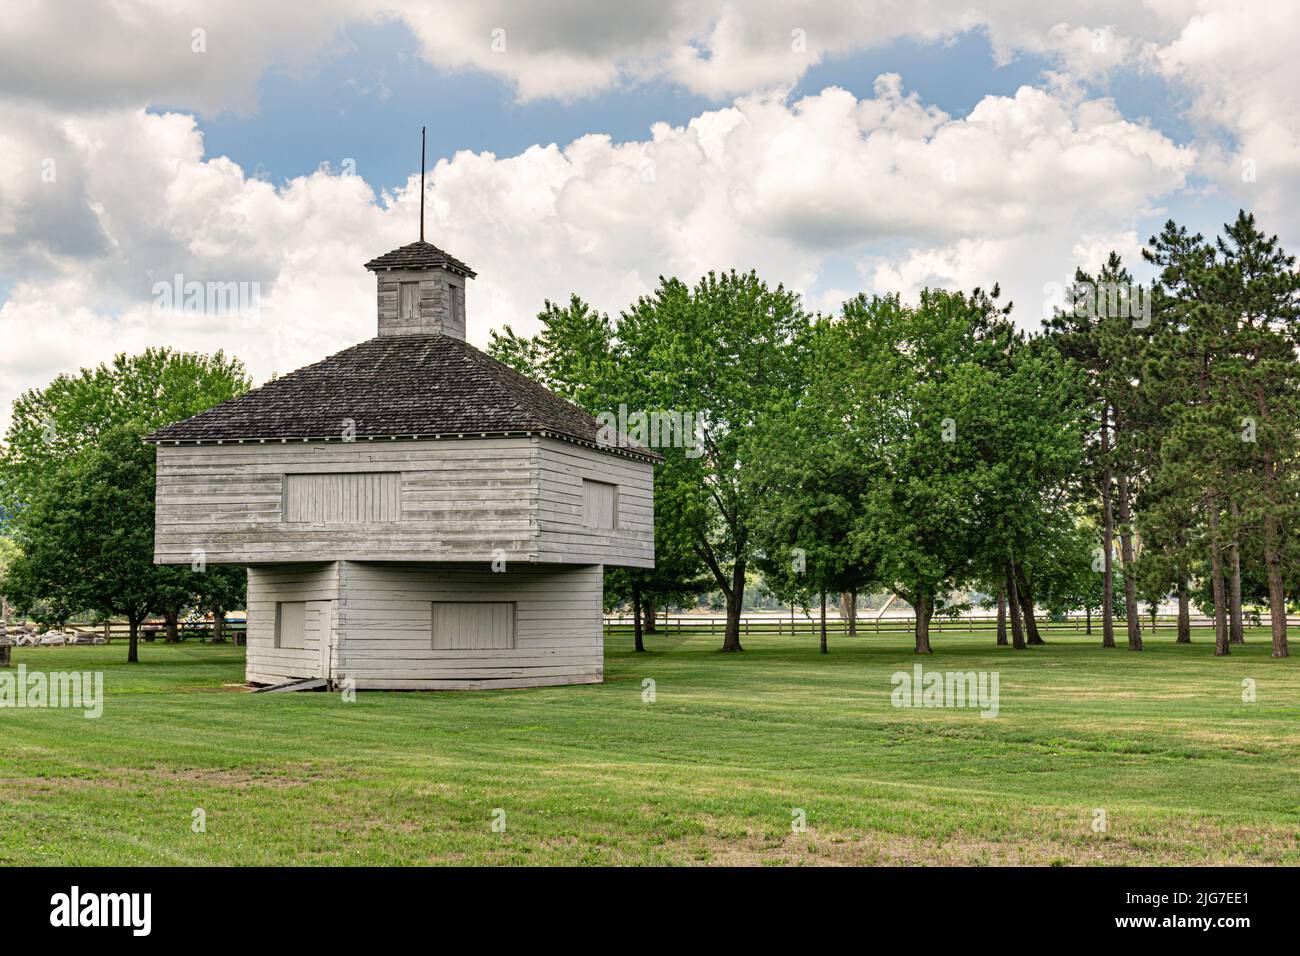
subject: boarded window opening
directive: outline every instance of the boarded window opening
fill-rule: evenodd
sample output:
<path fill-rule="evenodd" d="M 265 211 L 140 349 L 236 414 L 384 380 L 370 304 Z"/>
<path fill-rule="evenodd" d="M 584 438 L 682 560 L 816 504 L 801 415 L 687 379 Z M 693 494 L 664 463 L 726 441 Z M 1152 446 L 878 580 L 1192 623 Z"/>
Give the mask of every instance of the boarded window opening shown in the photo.
<path fill-rule="evenodd" d="M 616 530 L 618 526 L 617 518 L 618 504 L 618 486 L 610 483 L 584 479 L 583 484 L 584 508 L 584 523 L 586 527 L 598 530 Z"/>
<path fill-rule="evenodd" d="M 461 290 L 455 284 L 448 284 L 447 288 L 449 300 L 449 313 L 450 323 L 454 329 L 461 325 Z"/>
<path fill-rule="evenodd" d="M 275 647 L 285 649 L 304 649 L 306 645 L 306 602 L 276 602 Z"/>
<path fill-rule="evenodd" d="M 510 649 L 515 647 L 515 602 L 432 602 L 431 644 L 434 650 Z"/>
<path fill-rule="evenodd" d="M 284 480 L 283 516 L 285 522 L 316 523 L 396 522 L 400 517 L 401 472 L 372 472 L 368 473 L 340 473 L 286 474 Z"/>
<path fill-rule="evenodd" d="M 419 306 L 420 294 L 418 282 L 402 282 L 399 286 L 400 291 L 399 304 L 399 318 L 405 320 L 409 319 L 414 320 L 419 318 Z"/>

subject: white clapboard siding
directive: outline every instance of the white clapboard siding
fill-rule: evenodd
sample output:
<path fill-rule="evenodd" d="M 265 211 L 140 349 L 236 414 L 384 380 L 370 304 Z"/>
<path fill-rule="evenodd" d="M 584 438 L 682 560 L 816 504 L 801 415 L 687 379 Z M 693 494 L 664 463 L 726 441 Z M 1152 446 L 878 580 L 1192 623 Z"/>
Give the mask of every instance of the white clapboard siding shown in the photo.
<path fill-rule="evenodd" d="M 326 559 L 468 561 L 490 562 L 499 551 L 516 560 L 535 559 L 537 548 L 537 445 L 527 437 L 427 441 L 281 442 L 158 447 L 155 558 L 159 563 L 189 563 L 199 550 L 210 564 L 294 563 Z"/>
<path fill-rule="evenodd" d="M 285 474 L 284 479 L 284 520 L 293 523 L 331 523 L 392 522 L 401 518 L 401 472 L 382 472 Z"/>
<path fill-rule="evenodd" d="M 552 438 L 523 437 L 385 441 L 232 443 L 157 447 L 155 561 L 166 564 L 190 563 L 197 551 L 211 564 L 254 565 L 330 560 L 414 562 L 490 562 L 502 554 L 511 562 L 653 567 L 653 469 L 650 463 Z M 613 528 L 591 528 L 583 480 L 611 485 L 616 517 Z"/>
<path fill-rule="evenodd" d="M 545 562 L 598 563 L 612 566 L 653 567 L 653 466 L 648 462 L 548 438 L 538 441 L 538 524 L 539 528 L 538 561 Z M 612 521 L 604 517 L 610 508 L 614 509 Z"/>
<path fill-rule="evenodd" d="M 519 564 L 498 573 L 467 566 L 370 562 L 341 563 L 336 674 L 351 679 L 361 689 L 461 689 L 473 687 L 516 687 L 599 682 L 603 672 L 602 567 L 559 567 Z M 513 638 L 513 647 L 503 639 L 507 633 Z"/>
<path fill-rule="evenodd" d="M 311 564 L 289 564 L 270 567 L 250 567 L 248 572 L 246 673 L 248 680 L 257 683 L 277 683 L 291 679 L 323 676 L 322 659 L 331 655 L 322 653 L 321 641 L 326 643 L 324 650 L 328 652 L 334 635 L 339 575 L 337 562 L 320 562 Z M 291 605 L 302 606 L 303 641 L 301 647 L 277 646 L 277 606 L 282 609 Z"/>

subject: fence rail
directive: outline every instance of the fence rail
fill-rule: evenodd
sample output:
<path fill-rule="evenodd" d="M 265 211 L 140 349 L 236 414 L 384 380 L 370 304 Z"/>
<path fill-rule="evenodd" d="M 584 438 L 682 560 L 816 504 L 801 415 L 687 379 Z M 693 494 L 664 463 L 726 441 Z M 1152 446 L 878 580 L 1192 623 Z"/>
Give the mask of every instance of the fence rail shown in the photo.
<path fill-rule="evenodd" d="M 820 632 L 820 621 L 817 617 L 781 618 L 773 617 L 741 617 L 740 626 L 742 635 L 757 634 L 806 634 L 812 631 Z M 684 615 L 676 617 L 656 616 L 655 627 L 657 632 L 686 632 L 720 634 L 725 630 L 725 618 Z M 932 618 L 931 633 L 973 633 L 996 630 L 997 617 L 990 615 L 955 618 Z M 911 633 L 916 625 L 914 616 L 881 618 L 857 618 L 855 634 Z M 1040 631 L 1084 630 L 1088 623 L 1083 616 L 1057 620 L 1035 616 L 1035 621 Z M 607 615 L 602 619 L 606 628 L 632 629 L 634 621 L 630 615 Z M 827 617 L 827 634 L 849 634 L 847 620 Z M 1189 620 L 1190 627 L 1196 629 L 1214 629 L 1214 618 L 1202 615 L 1192 615 Z M 1175 630 L 1177 621 L 1176 615 L 1157 615 L 1155 630 Z M 1140 619 L 1144 633 L 1152 628 L 1152 618 L 1144 615 Z M 1095 615 L 1090 623 L 1093 633 L 1100 633 L 1101 619 Z M 1122 635 L 1125 625 L 1123 621 L 1116 619 L 1115 624 L 1116 632 Z M 1300 623 L 1300 617 L 1288 617 L 1288 627 Z M 1257 622 L 1248 619 L 1247 626 L 1259 626 Z"/>
<path fill-rule="evenodd" d="M 116 639 L 125 640 L 129 638 L 129 621 L 114 621 L 99 623 L 72 623 L 46 628 L 34 622 L 13 619 L 8 625 L 8 630 L 11 635 L 16 627 L 28 627 L 42 634 L 51 631 L 70 637 L 83 636 L 96 636 L 103 637 L 110 642 Z M 210 621 L 196 621 L 178 623 L 178 634 L 183 639 L 196 638 L 204 642 L 210 638 L 214 629 L 214 623 Z M 151 619 L 141 624 L 139 634 L 141 640 L 152 641 L 165 637 L 166 622 Z M 226 637 L 233 642 L 242 643 L 246 629 L 246 621 L 226 621 L 225 626 Z"/>

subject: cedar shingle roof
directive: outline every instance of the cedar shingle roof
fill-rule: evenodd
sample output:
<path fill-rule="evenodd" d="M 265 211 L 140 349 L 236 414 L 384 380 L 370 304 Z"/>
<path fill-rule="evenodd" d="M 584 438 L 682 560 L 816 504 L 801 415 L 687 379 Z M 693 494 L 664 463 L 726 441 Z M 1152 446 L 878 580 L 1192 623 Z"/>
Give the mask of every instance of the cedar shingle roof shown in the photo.
<path fill-rule="evenodd" d="M 151 442 L 229 441 L 243 439 L 341 439 L 347 419 L 355 422 L 355 438 L 421 437 L 541 432 L 614 450 L 598 439 L 599 421 L 508 366 L 459 339 L 441 335 L 379 336 L 274 380 L 200 414 L 152 432 L 145 440 Z M 661 456 L 623 438 L 617 451 L 652 460 L 661 460 Z"/>
<path fill-rule="evenodd" d="M 421 240 L 388 252 L 366 263 L 365 268 L 371 270 L 394 269 L 420 269 L 445 268 L 460 275 L 474 278 L 477 274 L 465 264 L 430 243 Z"/>

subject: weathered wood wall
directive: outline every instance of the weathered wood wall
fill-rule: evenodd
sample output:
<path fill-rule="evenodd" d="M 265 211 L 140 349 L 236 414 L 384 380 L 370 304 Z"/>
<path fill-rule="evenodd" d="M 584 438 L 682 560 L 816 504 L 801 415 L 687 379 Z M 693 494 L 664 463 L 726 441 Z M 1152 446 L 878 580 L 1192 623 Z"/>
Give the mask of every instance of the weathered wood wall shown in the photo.
<path fill-rule="evenodd" d="M 382 271 L 377 274 L 378 334 L 382 336 L 420 334 L 446 334 L 464 341 L 466 329 L 464 280 L 443 269 Z M 419 286 L 419 310 L 416 316 L 401 315 L 400 286 L 402 282 L 417 282 Z"/>
<path fill-rule="evenodd" d="M 555 567 L 521 564 L 497 573 L 470 566 L 372 562 L 332 562 L 249 568 L 246 675 L 251 683 L 272 684 L 305 677 L 352 678 L 357 689 L 464 689 L 538 686 L 601 682 L 603 674 L 602 567 Z M 276 602 L 306 602 L 305 640 L 302 649 L 276 647 Z M 435 636 L 435 606 L 447 603 L 502 607 L 502 614 L 441 614 L 442 633 Z M 496 640 L 505 614 L 509 616 L 511 646 L 484 647 L 473 630 L 490 625 Z M 464 633 L 449 634 L 446 627 L 456 622 Z"/>
<path fill-rule="evenodd" d="M 190 563 L 199 553 L 207 563 L 245 565 L 330 560 L 430 561 L 527 562 L 653 567 L 652 465 L 554 439 L 519 437 L 456 440 L 256 443 L 157 447 L 155 558 L 159 563 Z M 283 519 L 336 513 L 338 480 L 320 481 L 321 502 L 295 503 L 292 516 L 285 513 L 285 475 L 383 474 L 399 474 L 400 519 L 396 521 L 287 521 Z M 616 529 L 593 530 L 584 516 L 583 477 L 617 484 L 619 515 Z M 303 480 L 299 489 L 308 492 L 317 485 Z"/>
<path fill-rule="evenodd" d="M 249 568 L 247 603 L 248 611 L 246 665 L 247 680 L 258 683 L 272 684 L 295 678 L 325 676 L 321 661 L 330 659 L 329 644 L 331 634 L 335 631 L 340 567 L 336 562 Z M 277 648 L 275 638 L 277 602 L 298 602 L 308 602 L 303 649 Z M 327 641 L 322 654 L 321 640 Z"/>
<path fill-rule="evenodd" d="M 539 474 L 538 519 L 540 534 L 538 561 L 548 562 L 600 563 L 613 566 L 654 567 L 653 466 L 644 461 L 626 458 L 560 440 L 541 438 L 537 457 Z M 617 520 L 615 529 L 597 529 L 587 513 L 583 479 L 616 484 Z"/>
<path fill-rule="evenodd" d="M 338 676 L 352 678 L 359 689 L 461 689 L 601 682 L 603 671 L 602 591 L 603 569 L 598 566 L 561 569 L 517 564 L 500 573 L 468 568 L 398 564 L 345 562 L 340 569 Z M 434 648 L 432 623 L 435 602 L 513 602 L 514 647 L 494 649 Z"/>
<path fill-rule="evenodd" d="M 161 563 L 189 563 L 196 549 L 212 564 L 249 564 L 329 559 L 408 560 L 492 560 L 494 548 L 523 561 L 536 552 L 536 445 L 528 438 L 449 441 L 376 441 L 158 446 L 155 558 Z M 283 487 L 285 474 L 375 472 L 400 473 L 401 513 L 399 522 L 284 522 Z"/>

